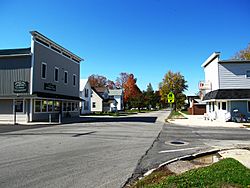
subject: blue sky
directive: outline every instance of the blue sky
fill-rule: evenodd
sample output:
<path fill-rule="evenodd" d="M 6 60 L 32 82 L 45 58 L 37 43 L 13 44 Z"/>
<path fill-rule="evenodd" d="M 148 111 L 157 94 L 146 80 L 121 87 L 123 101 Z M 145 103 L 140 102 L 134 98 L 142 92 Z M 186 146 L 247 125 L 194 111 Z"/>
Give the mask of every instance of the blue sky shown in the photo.
<path fill-rule="evenodd" d="M 198 82 L 204 79 L 204 73 L 200 66 L 213 51 L 220 51 L 222 59 L 229 59 L 238 51 L 245 48 L 250 41 L 250 0 L 244 0 L 122 0 L 43 0 L 37 1 L 21 0 L 0 0 L 0 7 L 1 26 L 0 33 L 0 49 L 30 47 L 30 30 L 36 30 L 86 60 L 81 65 L 81 78 L 86 78 L 92 74 L 103 75 L 114 81 L 120 72 L 126 72 L 133 73 L 141 90 L 145 90 L 148 83 L 152 83 L 154 90 L 158 89 L 158 85 L 162 80 L 165 73 L 169 70 L 182 73 L 188 82 L 189 88 L 186 94 L 195 94 L 198 90 Z"/>

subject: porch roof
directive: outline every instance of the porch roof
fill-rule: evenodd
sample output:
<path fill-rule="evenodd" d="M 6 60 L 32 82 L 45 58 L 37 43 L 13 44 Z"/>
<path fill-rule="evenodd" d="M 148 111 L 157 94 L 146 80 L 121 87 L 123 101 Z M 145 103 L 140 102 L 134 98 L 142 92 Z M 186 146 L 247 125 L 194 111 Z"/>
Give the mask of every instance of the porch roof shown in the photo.
<path fill-rule="evenodd" d="M 250 89 L 218 89 L 220 90 L 215 90 L 208 93 L 204 96 L 203 101 L 220 99 L 225 100 L 236 100 L 249 99 L 250 101 Z"/>

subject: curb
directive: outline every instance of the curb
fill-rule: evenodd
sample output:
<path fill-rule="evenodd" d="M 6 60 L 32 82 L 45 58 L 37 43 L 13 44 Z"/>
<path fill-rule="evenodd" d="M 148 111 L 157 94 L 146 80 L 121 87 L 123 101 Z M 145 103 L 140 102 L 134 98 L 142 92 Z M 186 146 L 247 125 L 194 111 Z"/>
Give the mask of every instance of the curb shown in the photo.
<path fill-rule="evenodd" d="M 180 160 L 191 160 L 196 158 L 201 157 L 208 155 L 214 154 L 221 151 L 233 149 L 247 149 L 249 150 L 250 148 L 246 146 L 241 146 L 243 147 L 238 146 L 240 147 L 229 147 L 218 149 L 213 149 L 201 152 L 193 153 L 195 154 L 187 155 L 183 156 L 172 159 L 161 164 L 156 168 L 154 168 L 143 174 L 143 176 L 138 179 L 140 179 L 151 174 L 153 172 L 161 167 L 172 163 Z"/>

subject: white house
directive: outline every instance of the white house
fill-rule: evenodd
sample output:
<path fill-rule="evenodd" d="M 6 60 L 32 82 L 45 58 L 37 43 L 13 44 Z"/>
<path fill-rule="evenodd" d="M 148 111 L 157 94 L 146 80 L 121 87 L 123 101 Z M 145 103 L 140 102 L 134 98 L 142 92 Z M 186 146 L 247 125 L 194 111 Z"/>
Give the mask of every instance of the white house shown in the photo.
<path fill-rule="evenodd" d="M 103 110 L 103 102 L 104 98 L 97 92 L 95 88 L 92 87 L 91 90 L 91 112 L 102 112 Z"/>
<path fill-rule="evenodd" d="M 91 102 L 91 112 L 107 112 L 111 111 L 111 107 L 110 109 L 111 104 L 116 104 L 117 102 L 114 98 L 113 96 L 109 96 L 109 91 L 106 87 L 102 87 L 96 88 L 92 87 Z"/>
<path fill-rule="evenodd" d="M 123 90 L 121 89 L 110 89 L 109 92 L 109 96 L 115 97 L 114 98 L 116 102 L 115 103 L 111 103 L 110 106 L 111 109 L 109 110 L 114 111 L 118 111 L 116 110 L 120 111 L 123 110 Z"/>
<path fill-rule="evenodd" d="M 81 109 L 81 114 L 87 114 L 91 113 L 91 87 L 89 81 L 88 83 L 88 79 L 80 79 L 80 97 L 82 100 L 80 105 Z"/>
<path fill-rule="evenodd" d="M 210 119 L 216 119 L 226 121 L 230 119 L 234 121 L 236 117 L 244 117 L 244 119 L 248 119 L 250 116 L 250 60 L 220 60 L 220 52 L 215 52 L 200 66 L 204 68 L 205 76 L 205 81 L 200 82 L 200 88 L 204 93 L 204 97 L 203 99 L 206 103 L 206 113 L 210 115 Z"/>

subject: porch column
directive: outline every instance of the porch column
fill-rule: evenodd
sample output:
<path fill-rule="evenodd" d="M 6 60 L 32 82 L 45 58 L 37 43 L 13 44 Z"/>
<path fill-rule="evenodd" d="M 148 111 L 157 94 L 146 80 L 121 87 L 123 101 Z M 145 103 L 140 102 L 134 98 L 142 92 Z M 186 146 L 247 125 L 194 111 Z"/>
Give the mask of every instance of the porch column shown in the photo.
<path fill-rule="evenodd" d="M 33 100 L 31 97 L 30 101 L 30 105 L 29 114 L 29 121 L 32 122 L 33 120 Z"/>

